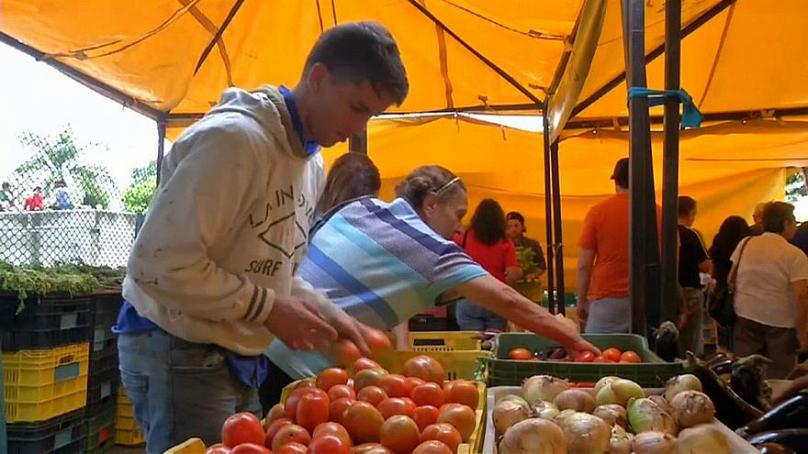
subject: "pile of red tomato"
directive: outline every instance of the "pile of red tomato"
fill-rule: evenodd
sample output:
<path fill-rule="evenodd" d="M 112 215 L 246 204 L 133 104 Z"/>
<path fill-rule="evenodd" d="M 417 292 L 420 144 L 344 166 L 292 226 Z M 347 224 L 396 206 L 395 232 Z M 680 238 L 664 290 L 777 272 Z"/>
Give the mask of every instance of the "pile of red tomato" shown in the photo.
<path fill-rule="evenodd" d="M 269 410 L 263 426 L 254 415 L 247 413 L 234 414 L 224 423 L 221 444 L 208 448 L 207 454 L 455 454 L 461 442 L 467 442 L 475 429 L 479 393 L 475 383 L 464 380 L 445 381 L 442 364 L 429 356 L 421 355 L 404 362 L 403 374 L 390 374 L 374 361 L 363 357 L 355 361 L 352 368 L 354 375 L 350 379 L 346 370 L 338 368 L 325 369 L 315 378 L 299 381 L 288 395 L 284 404 L 277 404 Z"/>
<path fill-rule="evenodd" d="M 635 352 L 631 350 L 627 350 L 623 352 L 616 348 L 612 347 L 604 350 L 600 356 L 590 351 L 583 351 L 572 357 L 568 356 L 560 356 L 557 358 L 550 358 L 546 360 L 557 361 L 587 363 L 638 363 L 642 362 L 641 357 Z M 529 349 L 519 347 L 510 350 L 508 358 L 512 360 L 539 360 Z"/>

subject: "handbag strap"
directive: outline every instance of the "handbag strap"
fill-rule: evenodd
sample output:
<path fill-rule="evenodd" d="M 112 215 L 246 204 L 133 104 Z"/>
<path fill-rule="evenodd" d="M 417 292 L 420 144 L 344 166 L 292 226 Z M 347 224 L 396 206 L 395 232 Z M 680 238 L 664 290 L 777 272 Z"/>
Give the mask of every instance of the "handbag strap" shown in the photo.
<path fill-rule="evenodd" d="M 751 239 L 750 235 L 744 242 L 739 252 L 737 264 L 734 264 L 728 277 L 728 284 L 730 288 L 735 288 L 735 282 L 737 278 L 737 274 L 745 248 Z"/>

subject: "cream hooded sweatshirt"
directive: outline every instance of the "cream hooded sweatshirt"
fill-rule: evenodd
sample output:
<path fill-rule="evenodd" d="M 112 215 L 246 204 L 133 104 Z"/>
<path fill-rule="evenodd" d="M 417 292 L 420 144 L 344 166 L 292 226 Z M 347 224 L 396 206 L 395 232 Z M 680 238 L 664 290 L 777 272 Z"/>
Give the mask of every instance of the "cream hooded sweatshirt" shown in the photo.
<path fill-rule="evenodd" d="M 176 142 L 161 166 L 161 181 L 130 255 L 122 293 L 140 314 L 170 333 L 191 342 L 213 343 L 243 355 L 263 354 L 273 337 L 263 325 L 277 297 L 312 291 L 311 286 L 293 274 L 306 252 L 309 227 L 324 179 L 322 160 L 319 152 L 308 158 L 294 129 L 282 95 L 275 87 L 264 87 L 254 92 L 233 88 L 225 91 L 218 105 L 202 119 L 190 127 Z"/>

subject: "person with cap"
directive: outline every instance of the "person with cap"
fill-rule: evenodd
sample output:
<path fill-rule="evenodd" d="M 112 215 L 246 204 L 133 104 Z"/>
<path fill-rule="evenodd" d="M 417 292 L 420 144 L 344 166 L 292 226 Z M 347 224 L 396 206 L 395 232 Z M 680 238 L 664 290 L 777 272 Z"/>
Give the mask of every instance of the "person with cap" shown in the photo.
<path fill-rule="evenodd" d="M 525 224 L 525 218 L 520 212 L 512 211 L 507 214 L 506 237 L 512 241 L 516 249 L 517 257 L 528 257 L 527 263 L 519 263 L 524 272 L 524 277 L 519 281 L 514 284 L 514 287 L 531 300 L 538 301 L 541 297 L 541 284 L 539 279 L 547 269 L 544 253 L 539 241 L 525 236 L 527 230 Z"/>
<path fill-rule="evenodd" d="M 632 318 L 629 290 L 629 230 L 630 226 L 629 207 L 629 158 L 621 158 L 615 165 L 611 178 L 614 182 L 615 194 L 591 208 L 585 217 L 583 229 L 579 242 L 579 252 L 577 270 L 577 314 L 583 325 L 586 333 L 625 333 L 630 331 Z M 660 217 L 658 206 L 656 216 Z"/>

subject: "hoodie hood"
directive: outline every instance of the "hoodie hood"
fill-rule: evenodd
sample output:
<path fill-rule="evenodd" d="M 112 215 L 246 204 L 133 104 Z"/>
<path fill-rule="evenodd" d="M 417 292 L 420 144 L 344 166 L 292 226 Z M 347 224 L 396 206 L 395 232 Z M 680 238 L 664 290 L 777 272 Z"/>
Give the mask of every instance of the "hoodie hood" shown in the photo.
<path fill-rule="evenodd" d="M 238 113 L 254 119 L 270 136 L 279 137 L 286 137 L 291 149 L 296 157 L 308 158 L 299 137 L 295 132 L 289 111 L 282 95 L 276 87 L 265 85 L 253 91 L 249 91 L 235 87 L 226 89 L 223 93 L 218 103 L 205 117 L 214 116 L 226 113 Z"/>

